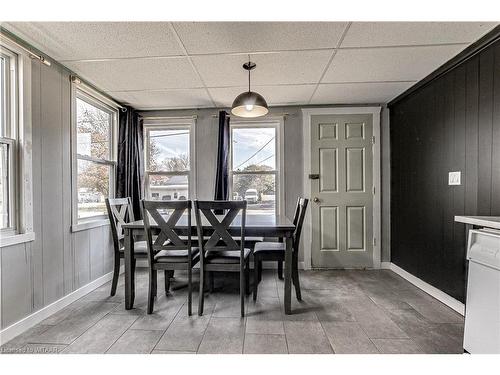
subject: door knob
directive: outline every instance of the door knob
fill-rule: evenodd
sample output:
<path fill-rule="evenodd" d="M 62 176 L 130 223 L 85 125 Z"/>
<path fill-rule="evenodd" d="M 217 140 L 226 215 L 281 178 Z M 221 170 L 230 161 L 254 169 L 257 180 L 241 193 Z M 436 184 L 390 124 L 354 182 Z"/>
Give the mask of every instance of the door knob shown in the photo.
<path fill-rule="evenodd" d="M 318 197 L 314 197 L 313 200 L 313 202 L 318 203 L 320 202 L 320 199 Z"/>

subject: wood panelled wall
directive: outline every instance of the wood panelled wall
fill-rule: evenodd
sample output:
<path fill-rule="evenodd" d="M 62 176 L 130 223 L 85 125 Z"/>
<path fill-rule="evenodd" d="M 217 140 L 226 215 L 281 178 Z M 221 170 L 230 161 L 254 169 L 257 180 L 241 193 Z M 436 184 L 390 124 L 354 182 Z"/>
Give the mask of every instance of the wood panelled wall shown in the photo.
<path fill-rule="evenodd" d="M 459 300 L 464 302 L 465 282 L 465 254 L 466 246 L 464 225 L 454 222 L 454 215 L 500 215 L 500 40 L 496 42 L 448 72 L 390 106 L 391 150 L 391 261 L 402 268 Z M 449 171 L 461 171 L 461 186 L 448 186 L 448 175 Z"/>
<path fill-rule="evenodd" d="M 71 132 L 70 109 L 70 89 L 69 72 L 56 64 L 48 67 L 34 60 L 32 64 L 32 120 L 33 170 L 33 208 L 35 241 L 7 247 L 0 248 L 1 302 L 1 317 L 0 328 L 5 328 L 76 290 L 105 274 L 112 271 L 113 258 L 112 241 L 109 226 L 100 227 L 74 233 L 71 232 L 71 168 L 70 137 Z"/>

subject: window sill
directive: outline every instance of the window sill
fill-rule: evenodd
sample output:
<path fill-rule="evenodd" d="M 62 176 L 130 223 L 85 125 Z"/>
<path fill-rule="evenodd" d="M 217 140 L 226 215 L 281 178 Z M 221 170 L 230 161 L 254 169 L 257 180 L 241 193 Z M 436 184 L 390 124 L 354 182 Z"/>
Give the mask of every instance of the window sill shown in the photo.
<path fill-rule="evenodd" d="M 0 248 L 28 242 L 31 242 L 35 240 L 35 233 L 33 232 L 29 232 L 27 233 L 19 234 L 7 236 L 2 236 L 0 239 Z"/>
<path fill-rule="evenodd" d="M 108 219 L 102 220 L 95 220 L 84 222 L 79 223 L 74 225 L 73 224 L 70 231 L 75 232 L 87 230 L 103 226 L 106 226 L 110 224 Z"/>

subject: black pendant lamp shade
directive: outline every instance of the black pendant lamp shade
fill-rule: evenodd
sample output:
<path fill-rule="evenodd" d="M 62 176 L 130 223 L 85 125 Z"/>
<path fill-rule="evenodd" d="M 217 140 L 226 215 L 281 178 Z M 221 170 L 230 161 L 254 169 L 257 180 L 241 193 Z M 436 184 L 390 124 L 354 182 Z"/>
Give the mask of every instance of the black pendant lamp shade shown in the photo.
<path fill-rule="evenodd" d="M 244 64 L 243 68 L 248 71 L 248 79 L 249 83 L 248 84 L 249 88 L 247 92 L 244 92 L 238 95 L 233 102 L 231 112 L 234 115 L 240 117 L 245 117 L 250 118 L 263 116 L 268 113 L 268 106 L 265 99 L 259 94 L 250 90 L 250 71 L 256 67 L 256 63 L 250 62 Z"/>

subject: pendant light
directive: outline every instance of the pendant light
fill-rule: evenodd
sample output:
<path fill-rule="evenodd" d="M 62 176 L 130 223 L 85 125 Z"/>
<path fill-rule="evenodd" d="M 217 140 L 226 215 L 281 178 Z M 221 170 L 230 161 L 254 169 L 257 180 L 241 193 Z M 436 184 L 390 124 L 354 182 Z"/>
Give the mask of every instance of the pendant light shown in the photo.
<path fill-rule="evenodd" d="M 250 61 L 247 63 L 243 64 L 243 68 L 248 71 L 248 91 L 244 92 L 237 96 L 233 102 L 231 112 L 234 115 L 240 117 L 245 117 L 250 118 L 263 116 L 268 113 L 268 106 L 265 99 L 259 94 L 250 90 L 250 71 L 256 67 L 256 64 Z"/>

